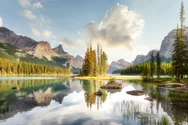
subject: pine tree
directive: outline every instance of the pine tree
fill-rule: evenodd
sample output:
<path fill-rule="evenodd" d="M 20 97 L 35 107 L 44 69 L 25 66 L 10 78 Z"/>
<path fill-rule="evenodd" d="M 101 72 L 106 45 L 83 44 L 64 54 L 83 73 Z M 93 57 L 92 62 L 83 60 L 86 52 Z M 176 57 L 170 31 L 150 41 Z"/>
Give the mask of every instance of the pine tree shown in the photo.
<path fill-rule="evenodd" d="M 103 70 L 102 73 L 103 71 L 102 75 L 105 75 L 107 71 L 109 66 L 108 65 L 108 58 L 105 52 L 102 52 L 102 60 L 103 58 L 102 63 L 102 67 L 104 68 L 102 68 Z"/>
<path fill-rule="evenodd" d="M 149 64 L 145 63 L 147 64 L 144 64 L 144 68 L 142 74 L 143 81 L 144 80 L 148 80 L 150 75 L 151 75 L 150 72 L 151 72 L 150 69 Z"/>
<path fill-rule="evenodd" d="M 186 42 L 185 27 L 184 23 L 185 19 L 184 16 L 185 12 L 184 9 L 184 5 L 182 1 L 181 5 L 180 14 L 180 29 L 177 25 L 177 27 L 175 39 L 175 41 L 173 45 L 174 47 L 173 56 L 172 54 L 173 66 L 173 70 L 175 75 L 177 79 L 183 78 L 184 74 L 185 76 L 186 71 L 187 59 L 188 57 L 186 56 L 187 54 L 187 46 Z"/>
<path fill-rule="evenodd" d="M 157 58 L 156 56 L 157 60 L 157 78 L 160 78 L 161 70 L 161 61 L 159 51 L 157 53 Z"/>
<path fill-rule="evenodd" d="M 179 55 L 180 55 L 180 50 L 181 52 L 180 47 L 180 41 L 179 43 L 180 39 L 179 27 L 177 24 L 176 34 L 175 39 L 176 37 L 174 44 L 173 43 L 174 49 L 172 57 L 172 60 L 173 70 L 176 77 L 178 80 L 180 78 L 180 74 L 181 70 L 180 71 L 181 67 L 181 61 L 180 63 L 181 59 Z"/>
<path fill-rule="evenodd" d="M 87 52 L 86 50 L 84 61 L 82 67 L 82 74 L 86 76 L 89 75 L 89 51 L 90 53 L 89 48 L 87 48 Z"/>
<path fill-rule="evenodd" d="M 155 71 L 154 57 L 153 52 L 152 50 L 150 57 L 151 55 L 150 64 L 150 76 L 152 79 Z"/>

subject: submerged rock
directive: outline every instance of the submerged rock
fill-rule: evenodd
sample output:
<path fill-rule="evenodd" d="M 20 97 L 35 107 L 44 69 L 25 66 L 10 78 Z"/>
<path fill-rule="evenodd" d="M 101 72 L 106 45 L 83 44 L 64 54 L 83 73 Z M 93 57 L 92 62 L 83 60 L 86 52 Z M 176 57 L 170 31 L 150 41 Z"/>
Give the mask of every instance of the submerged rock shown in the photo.
<path fill-rule="evenodd" d="M 131 91 L 127 91 L 127 95 L 128 94 L 136 96 L 140 96 L 145 94 L 145 92 L 140 90 L 133 90 Z"/>
<path fill-rule="evenodd" d="M 100 90 L 95 93 L 97 96 L 102 96 L 103 94 Z"/>
<path fill-rule="evenodd" d="M 100 87 L 103 89 L 122 89 L 122 85 L 120 83 L 113 81 L 111 81 L 106 84 L 106 85 Z"/>
<path fill-rule="evenodd" d="M 152 101 L 153 101 L 153 98 L 149 96 L 150 97 L 146 97 L 145 100 Z"/>
<path fill-rule="evenodd" d="M 17 89 L 17 87 L 12 87 L 12 89 Z"/>
<path fill-rule="evenodd" d="M 184 84 L 176 83 L 168 83 L 166 84 L 161 84 L 157 86 L 162 87 L 167 87 L 174 88 L 179 87 L 184 88 L 186 86 Z"/>

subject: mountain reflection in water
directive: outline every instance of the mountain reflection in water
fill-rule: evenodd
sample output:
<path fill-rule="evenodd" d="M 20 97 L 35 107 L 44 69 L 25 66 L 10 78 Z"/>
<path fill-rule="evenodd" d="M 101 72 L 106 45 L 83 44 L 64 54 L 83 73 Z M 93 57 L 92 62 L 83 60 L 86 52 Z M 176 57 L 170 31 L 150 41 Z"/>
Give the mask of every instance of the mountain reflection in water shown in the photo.
<path fill-rule="evenodd" d="M 168 120 L 169 124 L 179 124 L 188 123 L 188 118 L 186 112 L 182 117 L 180 116 L 176 117 L 174 113 L 177 109 L 170 104 L 170 97 L 168 97 L 169 93 L 167 90 L 157 89 L 154 85 L 142 83 L 140 83 L 133 81 L 129 82 L 121 81 L 123 86 L 123 90 L 108 90 L 100 89 L 101 86 L 108 82 L 104 80 L 83 81 L 70 79 L 58 79 L 56 80 L 22 80 L 8 81 L 10 80 L 1 81 L 0 85 L 0 89 L 3 88 L 0 92 L 0 103 L 1 109 L 0 120 L 0 124 L 5 125 L 13 125 L 17 124 L 22 125 L 57 125 L 70 125 L 74 124 L 79 125 L 122 125 L 120 124 L 129 125 L 155 125 L 164 117 Z M 148 95 L 138 96 L 133 96 L 126 93 L 127 91 L 134 90 L 143 90 L 148 93 Z M 149 95 L 155 99 L 151 102 L 143 99 Z M 97 90 L 98 91 L 102 92 L 102 96 L 96 95 Z M 11 89 L 15 86 L 18 88 L 15 90 Z M 4 107 L 7 110 L 3 110 Z"/>

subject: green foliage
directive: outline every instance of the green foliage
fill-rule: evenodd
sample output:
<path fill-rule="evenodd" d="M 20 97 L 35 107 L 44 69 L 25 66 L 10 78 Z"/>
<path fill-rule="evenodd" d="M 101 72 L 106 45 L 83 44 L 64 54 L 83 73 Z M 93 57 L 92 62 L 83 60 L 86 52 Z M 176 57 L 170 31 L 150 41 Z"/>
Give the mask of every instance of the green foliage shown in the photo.
<path fill-rule="evenodd" d="M 170 125 L 168 118 L 165 116 L 164 115 L 160 121 L 159 120 L 159 125 Z"/>
<path fill-rule="evenodd" d="M 149 67 L 150 67 L 150 62 L 144 62 L 142 63 L 141 63 L 137 65 L 132 66 L 126 69 L 122 69 L 121 71 L 121 75 L 140 75 L 142 74 L 144 70 L 146 65 Z M 172 64 L 170 63 L 162 62 L 160 67 L 161 67 L 160 71 L 160 75 L 171 75 L 172 73 Z M 154 64 L 156 68 L 157 63 L 155 62 Z M 155 72 L 154 73 L 155 75 Z"/>
<path fill-rule="evenodd" d="M 25 62 L 19 62 L 13 61 L 6 59 L 0 58 L 0 73 L 1 75 L 12 74 L 24 75 L 37 74 L 71 74 L 71 70 L 69 69 L 64 69 L 60 67 L 59 67 L 37 64 Z"/>
<path fill-rule="evenodd" d="M 150 67 L 149 69 L 149 64 L 146 63 L 144 67 L 144 69 L 142 75 L 143 80 L 148 80 L 150 78 L 151 74 Z"/>
<path fill-rule="evenodd" d="M 41 58 L 34 57 L 34 56 L 27 53 L 8 43 L 0 43 L 0 57 L 6 59 L 13 61 L 26 62 L 39 64 L 53 66 L 58 66 L 64 68 L 69 67 L 69 65 L 65 66 L 63 65 L 68 61 L 65 58 L 61 57 L 52 57 L 52 60 L 50 61 L 46 58 L 45 57 Z"/>
<path fill-rule="evenodd" d="M 188 75 L 188 55 L 187 57 L 188 53 L 188 50 L 186 42 L 185 28 L 184 21 L 185 20 L 184 15 L 185 11 L 184 13 L 184 6 L 183 1 L 181 5 L 180 18 L 180 29 L 178 25 L 177 27 L 175 39 L 175 43 L 173 44 L 174 48 L 173 54 L 172 57 L 173 70 L 175 77 L 176 75 L 177 80 L 182 79 L 187 73 Z"/>
<path fill-rule="evenodd" d="M 157 72 L 157 78 L 160 78 L 161 70 L 161 61 L 159 51 L 157 53 L 157 58 L 156 56 L 157 60 L 156 59 L 157 63 L 157 69 L 156 74 Z"/>
<path fill-rule="evenodd" d="M 92 46 L 89 47 L 91 48 L 87 48 L 87 52 L 86 50 L 84 61 L 82 67 L 82 71 L 81 75 L 86 76 L 92 76 L 105 75 L 108 68 L 108 59 L 106 53 L 104 51 L 103 52 L 101 47 L 100 49 L 98 44 L 97 49 L 97 54 L 96 51 L 92 49 Z"/>
<path fill-rule="evenodd" d="M 155 70 L 154 57 L 153 52 L 152 50 L 150 57 L 151 55 L 150 62 L 150 76 L 152 79 L 155 72 Z M 148 69 L 144 70 L 146 71 Z M 148 67 L 144 67 L 146 68 Z"/>

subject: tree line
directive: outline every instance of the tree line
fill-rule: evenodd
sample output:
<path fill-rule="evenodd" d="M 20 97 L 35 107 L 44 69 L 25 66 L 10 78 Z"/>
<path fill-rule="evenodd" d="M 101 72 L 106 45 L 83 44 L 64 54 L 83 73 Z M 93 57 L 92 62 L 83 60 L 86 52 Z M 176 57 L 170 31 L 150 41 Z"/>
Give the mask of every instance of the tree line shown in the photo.
<path fill-rule="evenodd" d="M 71 70 L 69 69 L 59 67 L 55 66 L 51 66 L 38 64 L 27 62 L 21 62 L 11 61 L 7 59 L 0 58 L 0 73 L 1 75 L 12 74 L 22 75 L 39 74 L 71 74 Z"/>
<path fill-rule="evenodd" d="M 87 48 L 85 55 L 84 61 L 82 67 L 81 75 L 86 76 L 92 76 L 105 75 L 107 71 L 109 66 L 108 65 L 108 59 L 107 54 L 103 51 L 101 46 L 97 45 L 97 50 L 94 50 L 90 44 L 90 47 Z"/>
<path fill-rule="evenodd" d="M 158 75 L 156 76 L 160 77 L 160 75 L 171 75 L 172 73 L 172 63 L 161 62 L 161 58 L 159 54 L 159 52 L 158 52 L 156 57 L 154 58 L 153 53 L 152 51 L 151 56 L 153 56 L 149 61 L 144 62 L 137 65 L 134 65 L 126 69 L 122 69 L 120 73 L 122 74 L 120 75 L 146 75 L 149 79 L 149 77 L 153 77 L 154 75 Z"/>

